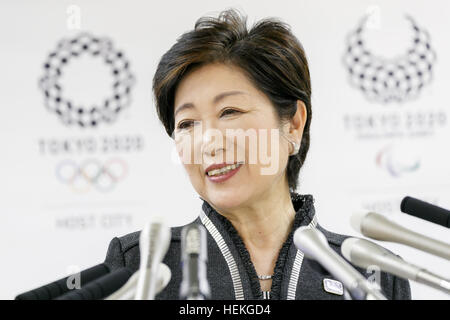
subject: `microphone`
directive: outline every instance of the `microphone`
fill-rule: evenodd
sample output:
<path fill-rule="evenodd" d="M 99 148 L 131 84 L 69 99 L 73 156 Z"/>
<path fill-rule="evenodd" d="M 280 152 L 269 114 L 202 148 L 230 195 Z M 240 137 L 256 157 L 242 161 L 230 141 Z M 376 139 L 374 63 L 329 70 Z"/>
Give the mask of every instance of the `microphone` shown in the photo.
<path fill-rule="evenodd" d="M 376 240 L 387 241 L 403 244 L 429 253 L 450 260 L 450 245 L 441 241 L 433 239 L 405 228 L 394 222 L 389 220 L 384 216 L 380 214 L 372 212 L 359 212 L 352 215 L 351 220 L 351 224 L 354 229 L 365 236 Z"/>
<path fill-rule="evenodd" d="M 89 283 L 82 288 L 77 290 L 73 290 L 55 299 L 58 300 L 95 300 L 102 299 L 109 295 L 118 289 L 126 283 L 133 273 L 131 269 L 127 268 L 121 268 Z"/>
<path fill-rule="evenodd" d="M 371 283 L 365 278 L 355 269 L 330 247 L 324 235 L 319 230 L 305 226 L 297 229 L 294 234 L 294 243 L 297 248 L 304 253 L 306 257 L 317 261 L 335 277 L 342 282 L 349 292 L 352 297 L 359 300 L 387 300 L 376 285 Z"/>
<path fill-rule="evenodd" d="M 349 238 L 344 240 L 341 247 L 341 251 L 344 257 L 352 263 L 362 268 L 368 268 L 369 266 L 376 265 L 383 271 L 393 274 L 400 277 L 418 282 L 427 285 L 444 292 L 450 295 L 450 281 L 430 272 L 425 269 L 404 261 L 404 260 L 390 252 L 386 249 L 368 240 L 355 238 Z"/>
<path fill-rule="evenodd" d="M 205 229 L 202 225 L 195 223 L 183 227 L 181 234 L 181 258 L 183 277 L 180 287 L 180 300 L 204 300 L 210 298 L 210 288 L 206 274 L 207 250 L 207 242 Z"/>
<path fill-rule="evenodd" d="M 82 271 L 78 274 L 74 274 L 69 276 L 50 283 L 48 284 L 16 296 L 15 300 L 49 300 L 54 299 L 72 290 L 70 282 L 78 277 L 80 281 L 80 286 L 84 286 L 84 285 L 109 273 L 110 271 L 109 267 L 104 263 L 102 263 Z"/>
<path fill-rule="evenodd" d="M 136 286 L 139 276 L 139 271 L 138 269 L 121 288 L 112 294 L 108 296 L 105 300 L 131 300 L 135 297 L 136 291 Z M 166 264 L 162 263 L 159 266 L 159 276 L 157 280 L 155 294 L 160 293 L 167 285 L 170 281 L 171 277 L 171 272 L 169 268 Z"/>
<path fill-rule="evenodd" d="M 415 198 L 407 196 L 403 198 L 400 207 L 402 212 L 425 220 L 434 223 L 438 224 L 445 227 L 450 228 L 450 211 Z"/>
<path fill-rule="evenodd" d="M 141 232 L 139 241 L 140 253 L 140 265 L 139 274 L 136 291 L 135 300 L 153 300 L 155 296 L 156 283 L 158 276 L 159 266 L 168 250 L 171 239 L 171 230 L 165 223 L 162 217 L 157 217 L 150 221 Z"/>

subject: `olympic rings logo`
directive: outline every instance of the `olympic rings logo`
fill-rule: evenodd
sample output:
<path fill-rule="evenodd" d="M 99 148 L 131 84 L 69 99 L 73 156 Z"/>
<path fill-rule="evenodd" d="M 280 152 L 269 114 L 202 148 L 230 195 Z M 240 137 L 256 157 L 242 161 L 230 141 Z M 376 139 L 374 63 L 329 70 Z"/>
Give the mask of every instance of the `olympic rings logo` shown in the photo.
<path fill-rule="evenodd" d="M 113 190 L 117 184 L 119 182 L 124 180 L 128 173 L 128 167 L 125 161 L 118 158 L 112 158 L 103 163 L 94 159 L 90 159 L 78 164 L 72 160 L 65 160 L 60 162 L 56 167 L 55 173 L 60 182 L 68 185 L 76 192 L 86 192 L 93 188 L 102 192 L 108 192 Z"/>

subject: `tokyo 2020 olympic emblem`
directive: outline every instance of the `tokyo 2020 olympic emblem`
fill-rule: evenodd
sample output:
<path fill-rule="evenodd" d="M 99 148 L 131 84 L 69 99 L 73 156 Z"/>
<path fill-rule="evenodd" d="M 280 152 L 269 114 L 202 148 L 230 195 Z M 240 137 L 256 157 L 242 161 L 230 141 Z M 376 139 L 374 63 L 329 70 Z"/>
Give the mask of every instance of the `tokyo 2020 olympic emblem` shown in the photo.
<path fill-rule="evenodd" d="M 98 38 L 88 33 L 82 33 L 71 39 L 64 39 L 59 42 L 56 47 L 48 56 L 43 67 L 44 71 L 42 76 L 39 81 L 39 86 L 43 93 L 47 109 L 54 113 L 67 125 L 77 125 L 81 127 L 93 127 L 97 126 L 102 122 L 110 123 L 115 121 L 119 112 L 130 105 L 131 99 L 130 92 L 135 79 L 130 70 L 130 66 L 129 62 L 122 51 L 117 50 L 110 39 L 106 38 Z M 68 97 L 64 95 L 64 89 L 60 80 L 66 66 L 73 60 L 84 55 L 89 55 L 92 57 L 101 57 L 105 64 L 110 67 L 112 79 L 112 86 L 110 94 L 104 98 L 102 102 L 97 102 L 90 105 L 82 105 L 78 104 L 75 97 Z M 89 74 L 82 75 L 89 80 Z"/>
<path fill-rule="evenodd" d="M 411 17 L 406 16 L 411 25 L 413 33 L 412 42 L 409 48 L 401 55 L 395 58 L 385 58 L 374 54 L 367 49 L 365 44 L 364 35 L 367 18 L 363 19 L 357 28 L 348 35 L 346 46 L 346 51 L 342 60 L 348 71 L 350 82 L 354 87 L 359 88 L 370 101 L 386 104 L 392 102 L 404 102 L 416 98 L 424 86 L 432 81 L 433 65 L 436 60 L 436 54 L 431 45 L 429 33 L 418 25 Z"/>

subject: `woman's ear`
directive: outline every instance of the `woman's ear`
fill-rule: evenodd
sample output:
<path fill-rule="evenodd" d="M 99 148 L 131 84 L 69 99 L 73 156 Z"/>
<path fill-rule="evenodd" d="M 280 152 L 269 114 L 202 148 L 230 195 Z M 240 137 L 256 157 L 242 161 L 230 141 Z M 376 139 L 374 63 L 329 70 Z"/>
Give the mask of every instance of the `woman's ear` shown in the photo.
<path fill-rule="evenodd" d="M 289 134 L 291 138 L 292 139 L 298 143 L 300 143 L 302 139 L 303 131 L 306 123 L 307 117 L 307 112 L 306 107 L 303 101 L 299 100 L 297 100 L 297 110 L 290 122 Z"/>

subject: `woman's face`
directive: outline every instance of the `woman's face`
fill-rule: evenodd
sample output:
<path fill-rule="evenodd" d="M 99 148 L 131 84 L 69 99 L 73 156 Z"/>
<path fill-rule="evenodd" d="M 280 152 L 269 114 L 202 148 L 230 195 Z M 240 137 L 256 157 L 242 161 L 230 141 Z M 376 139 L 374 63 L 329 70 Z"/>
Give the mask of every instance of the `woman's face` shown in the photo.
<path fill-rule="evenodd" d="M 266 95 L 257 89 L 239 68 L 222 64 L 208 64 L 193 70 L 183 77 L 176 90 L 174 103 L 175 123 L 174 137 L 178 153 L 193 186 L 201 198 L 220 209 L 227 210 L 244 206 L 256 201 L 272 188 L 279 188 L 283 184 L 287 184 L 285 172 L 289 154 L 289 146 L 287 140 L 282 137 L 275 109 Z M 243 164 L 223 175 L 209 176 L 207 169 L 211 164 Z"/>

